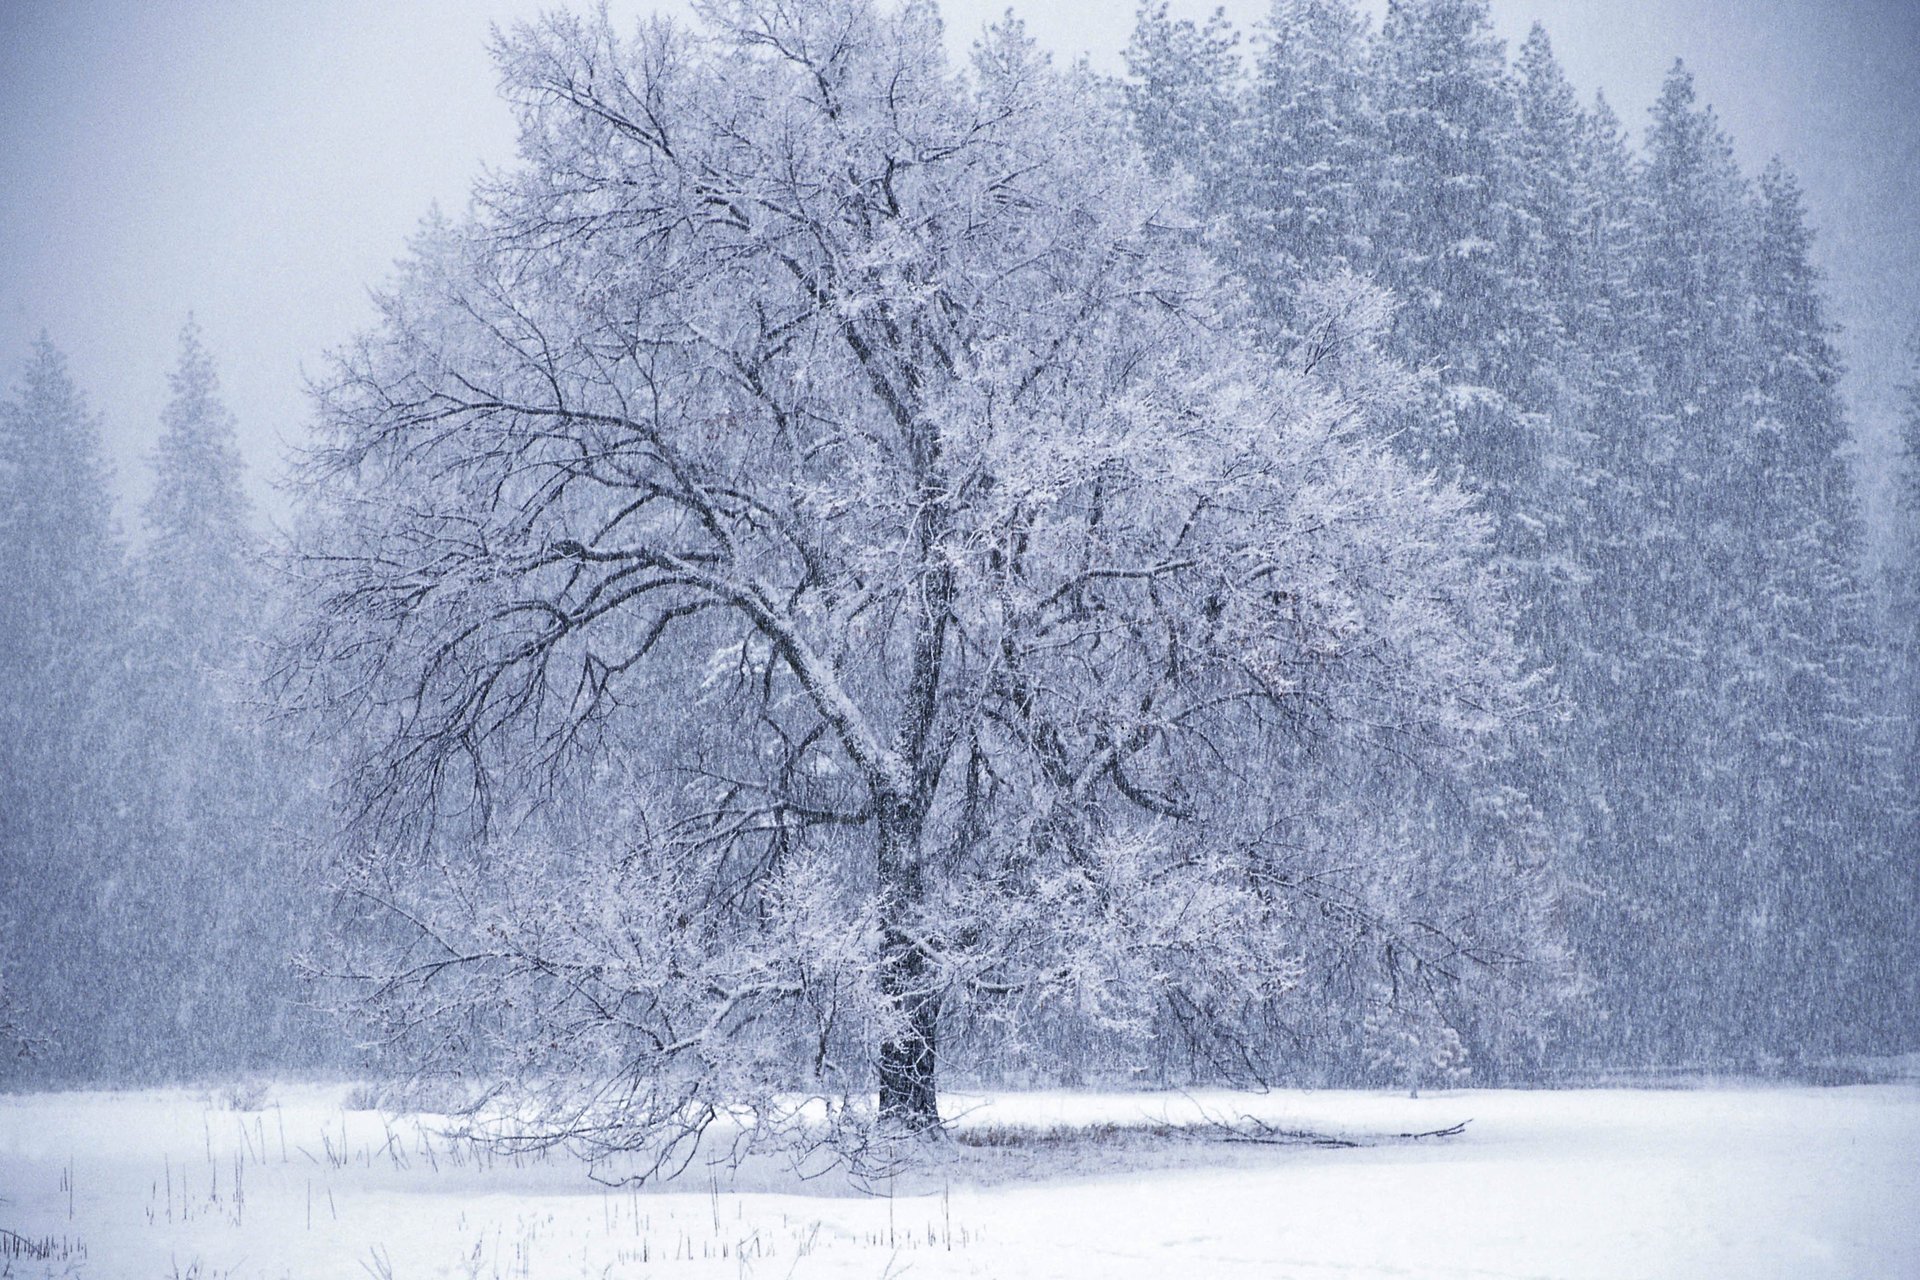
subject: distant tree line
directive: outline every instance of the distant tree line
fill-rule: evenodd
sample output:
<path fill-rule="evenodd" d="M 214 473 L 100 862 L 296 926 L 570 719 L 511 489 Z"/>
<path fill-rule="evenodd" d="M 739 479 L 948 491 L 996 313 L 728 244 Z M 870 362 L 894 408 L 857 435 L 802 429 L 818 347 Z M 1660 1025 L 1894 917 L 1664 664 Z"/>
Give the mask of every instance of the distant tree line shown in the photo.
<path fill-rule="evenodd" d="M 1298 308 L 1312 280 L 1354 270 L 1390 289 L 1398 307 L 1389 348 L 1426 377 L 1402 414 L 1398 448 L 1478 490 L 1498 520 L 1499 552 L 1521 584 L 1521 631 L 1556 693 L 1530 747 L 1495 775 L 1530 796 L 1552 826 L 1566 923 L 1588 990 L 1557 1019 L 1555 1059 L 1609 1064 L 1758 1062 L 1909 1045 L 1915 1034 L 1920 853 L 1913 836 L 1912 669 L 1892 670 L 1866 570 L 1835 347 L 1796 182 L 1776 160 L 1754 181 L 1738 171 L 1728 139 L 1676 62 L 1636 149 L 1603 98 L 1582 108 L 1537 24 L 1509 65 L 1483 0 L 1395 0 L 1377 33 L 1348 0 L 1278 0 L 1246 60 L 1227 22 L 1174 21 L 1164 3 L 1143 6 L 1129 51 L 1129 101 L 1143 144 L 1188 175 L 1210 244 L 1250 282 L 1264 328 L 1280 343 L 1308 337 Z M 1909 599 L 1893 630 L 1912 627 Z"/>

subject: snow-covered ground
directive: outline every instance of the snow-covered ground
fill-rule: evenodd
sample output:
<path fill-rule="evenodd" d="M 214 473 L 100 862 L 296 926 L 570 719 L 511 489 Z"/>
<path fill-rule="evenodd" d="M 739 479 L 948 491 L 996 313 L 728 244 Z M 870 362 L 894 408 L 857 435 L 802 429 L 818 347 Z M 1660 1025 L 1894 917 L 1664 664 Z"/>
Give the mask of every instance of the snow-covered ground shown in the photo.
<path fill-rule="evenodd" d="M 740 1177 L 698 1165 L 664 1190 L 607 1189 L 566 1158 L 490 1161 L 412 1124 L 342 1107 L 347 1090 L 284 1085 L 257 1111 L 232 1111 L 216 1097 L 177 1091 L 0 1096 L 0 1229 L 0 1276 L 229 1277 L 1008 1277 L 1862 1277 L 1920 1276 L 1920 1087 L 1903 1084 L 1834 1088 L 1446 1092 L 1416 1098 L 1355 1092 L 1285 1092 L 1266 1095 L 1029 1094 L 953 1100 L 970 1126 L 1051 1136 L 988 1150 L 967 1146 L 947 1170 L 863 1195 L 836 1178 L 784 1182 L 765 1167 Z M 1277 1125 L 1359 1136 L 1428 1131 L 1470 1119 L 1461 1136 L 1333 1148 L 1251 1146 L 1128 1138 L 1106 1131 L 1063 1142 L 1056 1127 L 1246 1115 Z M 22 1239 L 51 1247 L 52 1259 L 21 1257 Z"/>

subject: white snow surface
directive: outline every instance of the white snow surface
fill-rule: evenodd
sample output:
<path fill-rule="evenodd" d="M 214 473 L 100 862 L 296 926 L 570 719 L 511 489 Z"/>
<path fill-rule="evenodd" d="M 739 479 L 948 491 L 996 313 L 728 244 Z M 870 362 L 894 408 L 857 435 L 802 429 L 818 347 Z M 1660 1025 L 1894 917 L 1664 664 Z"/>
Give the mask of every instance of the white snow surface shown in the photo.
<path fill-rule="evenodd" d="M 0 1229 L 0 1276 L 215 1277 L 1054 1277 L 1920 1277 L 1920 1085 L 1888 1084 L 1839 1088 L 1725 1087 L 1672 1090 L 1449 1091 L 1419 1097 L 1331 1091 L 1228 1094 L 1030 1093 L 950 1098 L 962 1128 L 1026 1140 L 986 1150 L 964 1144 L 929 1172 L 863 1192 L 832 1174 L 804 1182 L 767 1165 L 738 1169 L 698 1164 L 662 1188 L 606 1188 L 569 1156 L 487 1160 L 437 1131 L 431 1119 L 346 1110 L 344 1087 L 277 1085 L 260 1111 L 229 1110 L 217 1095 L 178 1091 L 0 1096 Z M 1061 1128 L 1241 1117 L 1370 1140 L 1358 1148 L 1247 1145 L 1130 1137 L 1099 1129 L 1065 1142 Z M 1409 1140 L 1390 1135 L 1436 1129 L 1471 1120 L 1459 1137 Z M 21 1257 L 22 1239 L 52 1246 L 52 1258 Z"/>

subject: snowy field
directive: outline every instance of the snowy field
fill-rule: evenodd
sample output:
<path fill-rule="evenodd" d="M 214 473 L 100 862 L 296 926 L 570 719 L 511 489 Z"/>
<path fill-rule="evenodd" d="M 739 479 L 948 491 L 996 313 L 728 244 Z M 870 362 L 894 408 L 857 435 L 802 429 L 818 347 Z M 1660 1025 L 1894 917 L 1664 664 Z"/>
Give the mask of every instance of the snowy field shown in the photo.
<path fill-rule="evenodd" d="M 1033 1094 L 953 1100 L 967 1111 L 950 1161 L 930 1175 L 863 1193 L 830 1176 L 803 1182 L 766 1167 L 736 1173 L 698 1165 L 664 1191 L 603 1188 L 567 1159 L 490 1160 L 420 1123 L 345 1108 L 348 1090 L 286 1085 L 256 1099 L 176 1091 L 0 1096 L 1 1276 L 216 1277 L 976 1277 L 1920 1277 L 1920 1086 L 1901 1084 L 1835 1088 L 1447 1092 L 1417 1098 L 1358 1092 L 1285 1092 L 1266 1095 Z M 1109 1128 L 1240 1116 L 1362 1140 L 1353 1148 L 1228 1145 Z M 1394 1138 L 1472 1121 L 1457 1138 Z"/>

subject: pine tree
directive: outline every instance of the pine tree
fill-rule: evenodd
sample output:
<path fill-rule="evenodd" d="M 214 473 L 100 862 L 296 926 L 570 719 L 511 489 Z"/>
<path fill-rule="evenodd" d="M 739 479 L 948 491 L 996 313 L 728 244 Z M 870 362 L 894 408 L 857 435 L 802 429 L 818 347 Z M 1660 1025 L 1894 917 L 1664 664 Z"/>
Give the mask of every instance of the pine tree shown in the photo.
<path fill-rule="evenodd" d="M 1908 380 L 1903 390 L 1900 425 L 1902 449 L 1900 499 L 1903 532 L 1900 561 L 1895 570 L 1898 583 L 1895 594 L 1896 605 L 1891 629 L 1893 653 L 1889 663 L 1896 683 L 1893 705 L 1903 727 L 1892 737 L 1903 764 L 1900 804 L 1908 838 L 1900 844 L 1920 863 L 1920 849 L 1920 329 L 1909 340 Z"/>
<path fill-rule="evenodd" d="M 104 1001 L 101 1042 L 127 1076 L 311 1060 L 312 1037 L 295 1037 L 308 1021 L 295 1007 L 290 965 L 305 911 L 298 870 L 281 833 L 302 792 L 302 767 L 266 731 L 254 708 L 264 596 L 233 417 L 222 401 L 215 365 L 192 319 L 183 328 L 153 464 L 153 487 L 142 512 L 146 541 L 135 561 L 136 641 L 142 660 L 123 690 L 136 729 L 120 742 L 120 771 L 140 788 L 133 811 L 135 855 L 123 871 L 123 937 L 148 961 Z"/>
<path fill-rule="evenodd" d="M 90 936 L 92 913 L 113 895 L 115 883 L 103 871 L 103 851 L 113 844 L 116 780 L 102 766 L 104 744 L 116 730 L 108 690 L 120 664 L 122 551 L 113 520 L 109 473 L 101 457 L 100 430 L 59 353 L 44 335 L 34 346 L 11 399 L 0 405 L 0 961 L 24 1028 L 61 1034 L 44 1048 L 48 1063 L 85 1051 L 64 1026 L 102 977 L 86 968 L 74 939 Z"/>
<path fill-rule="evenodd" d="M 1146 152 L 1173 171 L 1185 173 L 1194 184 L 1196 208 L 1214 210 L 1242 178 L 1244 149 L 1240 139 L 1239 36 L 1219 9 L 1202 24 L 1170 18 L 1168 0 L 1145 0 L 1137 10 L 1135 27 L 1123 56 L 1131 77 L 1123 88 L 1136 135 Z"/>
<path fill-rule="evenodd" d="M 1512 237 L 1508 205 L 1514 114 L 1505 79 L 1504 47 L 1494 34 L 1485 0 L 1394 0 L 1373 49 L 1372 98 L 1384 132 L 1386 151 L 1380 192 L 1381 225 L 1372 267 L 1404 305 L 1400 333 L 1412 357 L 1444 360 L 1455 385 L 1487 387 L 1501 384 L 1514 319 L 1511 276 L 1500 252 Z"/>
<path fill-rule="evenodd" d="M 1585 124 L 1572 87 L 1555 58 L 1546 30 L 1536 22 L 1521 47 L 1513 71 L 1516 112 L 1513 146 L 1511 217 L 1507 232 L 1515 274 L 1530 285 L 1515 298 L 1516 371 L 1531 403 L 1545 403 L 1555 395 L 1553 389 L 1540 383 L 1565 367 L 1571 317 L 1588 301 L 1592 282 L 1584 278 L 1587 261 L 1580 242 L 1584 182 L 1579 151 Z"/>
<path fill-rule="evenodd" d="M 113 523 L 109 472 L 101 458 L 100 427 L 72 380 L 64 358 L 44 334 L 35 345 L 11 400 L 0 406 L 0 480 L 6 500 L 0 508 L 0 533 L 9 552 L 2 567 L 7 588 L 0 598 L 4 619 L 0 632 L 10 673 L 51 689 L 71 685 L 74 672 L 68 664 L 111 611 L 108 587 L 114 577 L 121 550 Z"/>
<path fill-rule="evenodd" d="M 1539 822 L 1541 855 L 1562 866 L 1576 825 L 1570 822 L 1572 709 L 1565 684 L 1572 594 L 1587 575 L 1577 555 L 1586 442 L 1560 382 L 1565 347 L 1547 246 L 1575 204 L 1576 133 L 1543 35 L 1536 34 L 1525 67 L 1533 100 L 1516 90 L 1484 0 L 1395 0 L 1371 49 L 1370 96 L 1382 143 L 1373 203 L 1378 209 L 1368 266 L 1399 298 L 1398 352 L 1431 373 L 1430 392 L 1401 417 L 1400 447 L 1418 464 L 1456 477 L 1476 491 L 1496 525 L 1495 555 L 1513 587 L 1517 632 L 1540 679 L 1529 737 L 1513 756 L 1481 762 L 1482 788 L 1507 800 L 1495 811 L 1430 805 L 1430 823 L 1436 840 L 1484 840 L 1490 823 Z"/>
<path fill-rule="evenodd" d="M 1747 189 L 1733 158 L 1731 146 L 1710 109 L 1698 108 L 1691 74 L 1676 61 L 1652 110 L 1642 174 L 1645 193 L 1637 289 L 1643 308 L 1641 337 L 1654 392 L 1670 427 L 1665 444 L 1672 449 L 1672 483 L 1698 487 L 1725 464 L 1723 427 L 1740 400 L 1742 323 L 1745 315 L 1744 280 Z"/>
<path fill-rule="evenodd" d="M 1330 275 L 1368 260 L 1371 242 L 1371 196 L 1374 185 L 1379 129 L 1366 95 L 1366 24 L 1349 0 L 1275 0 L 1263 31 L 1264 44 L 1246 103 L 1244 184 L 1223 212 L 1236 223 L 1231 239 L 1233 263 L 1247 280 L 1264 324 L 1277 335 L 1292 330 L 1300 282 Z"/>
<path fill-rule="evenodd" d="M 1587 955 L 1613 1019 L 1598 1048 L 1609 1058 L 1697 1059 L 1718 1051 L 1729 1028 L 1704 1026 L 1725 1008 L 1700 1013 L 1725 971 L 1712 972 L 1733 946 L 1733 924 L 1721 907 L 1723 833 L 1733 816 L 1734 768 L 1713 746 L 1724 741 L 1726 705 L 1714 664 L 1725 660 L 1724 557 L 1734 540 L 1720 481 L 1733 407 L 1738 401 L 1739 235 L 1744 196 L 1731 154 L 1710 113 L 1695 109 L 1691 77 L 1676 66 L 1655 106 L 1639 182 L 1628 329 L 1645 384 L 1630 413 L 1612 421 L 1622 436 L 1606 443 L 1625 480 L 1607 519 L 1616 541 L 1604 563 L 1602 646 L 1615 663 L 1603 755 L 1613 765 L 1606 829 L 1585 860 L 1607 895 L 1598 906 L 1606 925 L 1588 936 Z M 1704 554 L 1720 539 L 1722 563 Z"/>
<path fill-rule="evenodd" d="M 1889 569 L 1882 674 L 1887 716 L 1884 739 L 1893 761 L 1893 793 L 1886 815 L 1889 860 L 1887 902 L 1894 917 L 1886 932 L 1893 969 L 1884 988 L 1892 1012 L 1879 1026 L 1884 1038 L 1908 1046 L 1920 1039 L 1920 926 L 1908 906 L 1920 896 L 1920 328 L 1909 339 L 1907 376 L 1899 406 L 1900 457 L 1897 515 L 1900 533 Z"/>
<path fill-rule="evenodd" d="M 1522 579 L 1524 630 L 1538 659 L 1565 681 L 1572 652 L 1577 595 L 1592 573 L 1586 559 L 1593 512 L 1590 501 L 1600 482 L 1594 444 L 1591 368 L 1607 351 L 1583 348 L 1605 306 L 1603 265 L 1590 248 L 1591 220 L 1607 175 L 1589 171 L 1583 144 L 1588 126 L 1543 29 L 1536 24 L 1523 46 L 1514 73 L 1515 118 L 1504 222 L 1511 327 L 1503 342 L 1506 357 L 1494 389 L 1506 399 L 1512 424 L 1526 442 L 1519 454 L 1500 457 L 1488 479 L 1510 495 L 1504 544 Z M 1557 774 L 1568 764 L 1568 744 L 1555 738 L 1534 789 L 1553 793 L 1556 811 L 1571 803 Z"/>
<path fill-rule="evenodd" d="M 253 639 L 263 611 L 232 418 L 221 404 L 211 359 L 189 322 L 165 413 L 140 552 L 123 566 L 99 451 L 99 431 L 50 344 L 37 347 L 15 399 L 0 413 L 6 585 L 0 631 L 5 694 L 0 699 L 0 822 L 8 995 L 25 1010 L 20 1029 L 42 1042 L 27 1069 L 60 1081 L 124 1081 L 313 1061 L 319 1043 L 311 1018 L 293 1009 L 289 958 L 306 912 L 298 870 L 277 835 L 305 793 L 299 763 L 272 743 L 249 708 L 258 676 Z"/>
<path fill-rule="evenodd" d="M 1796 1057 L 1871 1047 L 1856 1038 L 1877 1021 L 1885 989 L 1886 828 L 1878 817 L 1887 807 L 1891 780 L 1866 703 L 1877 673 L 1869 604 L 1862 575 L 1864 529 L 1845 453 L 1850 437 L 1839 391 L 1841 367 L 1822 302 L 1799 187 L 1777 160 L 1762 175 L 1750 215 L 1748 372 L 1740 438 L 1731 451 L 1742 509 L 1747 558 L 1739 573 L 1744 666 L 1730 688 L 1740 746 L 1748 756 L 1747 831 L 1765 874 L 1742 894 L 1755 956 L 1741 971 L 1760 986 L 1754 1003 L 1773 1011 L 1753 1031 L 1777 1051 Z"/>
<path fill-rule="evenodd" d="M 1541 26 L 1535 25 L 1520 50 L 1511 77 L 1515 109 L 1506 252 L 1513 274 L 1513 337 L 1505 386 L 1533 441 L 1532 465 L 1509 478 L 1514 498 L 1506 542 L 1519 580 L 1524 631 L 1535 659 L 1552 678 L 1558 711 L 1540 729 L 1539 750 L 1516 776 L 1545 814 L 1565 881 L 1564 908 L 1570 944 L 1589 966 L 1611 937 L 1611 905 L 1617 898 L 1593 855 L 1605 846 L 1611 775 L 1593 763 L 1611 756 L 1618 674 L 1631 668 L 1610 645 L 1615 590 L 1632 581 L 1633 477 L 1641 465 L 1634 428 L 1642 413 L 1624 267 L 1634 242 L 1632 158 L 1604 98 L 1583 112 Z"/>
<path fill-rule="evenodd" d="M 1660 702 L 1647 666 L 1645 632 L 1660 615 L 1649 589 L 1649 572 L 1666 552 L 1648 512 L 1660 465 L 1651 460 L 1651 393 L 1640 347 L 1637 253 L 1640 247 L 1644 194 L 1622 126 L 1602 96 L 1585 115 L 1579 135 L 1571 280 L 1561 319 L 1565 334 L 1555 419 L 1585 458 L 1564 488 L 1571 519 L 1564 647 L 1552 655 L 1573 719 L 1562 745 L 1566 784 L 1558 796 L 1559 847 L 1569 876 L 1566 910 L 1571 941 L 1595 993 L 1572 1011 L 1560 1053 L 1616 1061 L 1636 1051 L 1629 1018 L 1614 1013 L 1645 924 L 1659 914 L 1637 878 L 1645 864 L 1631 853 L 1644 830 L 1643 805 L 1660 790 L 1638 744 Z"/>
<path fill-rule="evenodd" d="M 256 552 L 233 417 L 221 401 L 216 370 L 191 317 L 181 331 L 179 364 L 169 379 L 171 397 L 162 416 L 162 433 L 152 461 L 155 482 L 142 516 L 149 539 L 142 558 L 150 582 L 166 586 L 147 601 L 155 622 L 169 630 L 169 647 L 198 659 L 211 658 L 214 650 L 237 651 L 235 625 L 243 625 L 258 590 L 252 563 Z"/>
<path fill-rule="evenodd" d="M 1711 112 L 1697 107 L 1691 77 L 1677 64 L 1653 110 L 1635 217 L 1639 239 L 1628 289 L 1642 390 L 1610 418 L 1619 435 L 1602 441 L 1618 494 L 1600 523 L 1609 530 L 1590 629 L 1608 722 L 1599 739 L 1613 765 L 1598 829 L 1582 861 L 1600 902 L 1581 934 L 1619 1035 L 1598 1037 L 1602 1053 L 1653 1060 L 1710 1061 L 1816 1056 L 1839 1046 L 1868 1010 L 1859 941 L 1867 916 L 1865 886 L 1878 878 L 1872 799 L 1881 786 L 1862 698 L 1873 664 L 1859 571 L 1860 523 L 1842 453 L 1847 431 L 1837 391 L 1839 368 L 1822 310 L 1797 189 L 1776 166 L 1751 193 Z"/>

